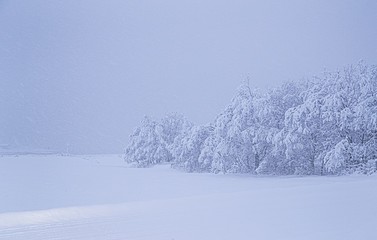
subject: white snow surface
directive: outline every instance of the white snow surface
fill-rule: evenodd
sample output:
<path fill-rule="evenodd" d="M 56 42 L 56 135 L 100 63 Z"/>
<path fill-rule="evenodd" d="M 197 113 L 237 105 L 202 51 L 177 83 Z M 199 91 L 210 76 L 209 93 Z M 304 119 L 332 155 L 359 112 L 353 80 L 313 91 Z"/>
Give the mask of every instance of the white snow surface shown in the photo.
<path fill-rule="evenodd" d="M 377 176 L 307 177 L 258 177 L 247 175 L 222 175 L 185 173 L 171 169 L 166 165 L 145 169 L 128 168 L 123 162 L 121 156 L 113 155 L 81 156 L 29 155 L 0 157 L 0 239 L 23 239 L 34 240 L 49 239 L 100 240 L 156 239 L 173 240 L 198 239 L 301 239 L 331 240 L 342 239 L 377 239 Z"/>

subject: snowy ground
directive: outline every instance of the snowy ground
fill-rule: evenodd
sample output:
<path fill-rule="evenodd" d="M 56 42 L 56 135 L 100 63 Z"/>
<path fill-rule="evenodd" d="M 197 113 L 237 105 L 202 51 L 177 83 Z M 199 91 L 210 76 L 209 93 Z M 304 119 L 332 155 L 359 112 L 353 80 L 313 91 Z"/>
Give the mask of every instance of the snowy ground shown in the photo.
<path fill-rule="evenodd" d="M 134 169 L 125 167 L 120 157 L 115 155 L 99 156 L 62 156 L 46 155 L 42 156 L 28 155 L 0 157 L 0 239 L 26 239 L 30 240 L 53 239 L 95 240 L 162 239 L 168 240 L 197 239 L 315 239 L 377 239 L 377 176 L 315 177 L 257 177 L 236 175 L 187 174 L 161 166 L 149 169 Z"/>

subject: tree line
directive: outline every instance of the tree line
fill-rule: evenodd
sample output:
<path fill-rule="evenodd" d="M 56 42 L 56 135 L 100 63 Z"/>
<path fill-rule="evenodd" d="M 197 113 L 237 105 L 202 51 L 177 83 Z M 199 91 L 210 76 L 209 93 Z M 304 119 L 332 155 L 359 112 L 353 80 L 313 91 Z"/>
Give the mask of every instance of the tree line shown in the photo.
<path fill-rule="evenodd" d="M 323 73 L 321 76 L 302 81 L 285 83 L 265 93 L 261 93 L 250 87 L 248 83 L 242 84 L 229 105 L 212 122 L 205 125 L 196 126 L 179 114 L 171 114 L 158 121 L 146 117 L 130 137 L 130 141 L 125 150 L 125 161 L 139 167 L 145 167 L 165 162 L 171 163 L 172 167 L 191 172 L 240 173 L 286 175 L 333 175 L 357 173 L 370 174 L 377 171 L 377 67 L 360 63 L 355 66 L 349 66 L 339 71 Z"/>

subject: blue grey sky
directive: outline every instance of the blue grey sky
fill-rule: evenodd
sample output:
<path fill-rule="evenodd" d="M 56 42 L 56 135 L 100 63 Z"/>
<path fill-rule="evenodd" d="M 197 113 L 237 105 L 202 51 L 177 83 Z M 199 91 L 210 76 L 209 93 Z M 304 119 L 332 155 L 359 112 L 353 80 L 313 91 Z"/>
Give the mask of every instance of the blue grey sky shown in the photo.
<path fill-rule="evenodd" d="M 242 81 L 249 75 L 251 85 L 263 91 L 289 80 L 295 80 L 321 73 L 324 69 L 335 70 L 363 59 L 367 64 L 377 64 L 377 0 L 361 0 L 251 1 L 166 0 L 162 1 L 90 0 L 0 0 L 0 142 L 26 146 L 61 150 L 70 145 L 70 151 L 78 153 L 101 153 L 122 152 L 129 135 L 145 114 L 158 118 L 169 112 L 180 112 L 196 123 L 201 124 L 211 121 L 227 105 Z"/>

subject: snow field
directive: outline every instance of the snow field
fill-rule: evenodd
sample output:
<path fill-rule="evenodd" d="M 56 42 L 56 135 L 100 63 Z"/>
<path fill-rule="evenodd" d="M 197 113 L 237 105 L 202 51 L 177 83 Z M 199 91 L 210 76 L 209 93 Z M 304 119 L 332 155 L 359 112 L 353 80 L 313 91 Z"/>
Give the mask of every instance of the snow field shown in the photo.
<path fill-rule="evenodd" d="M 80 240 L 99 239 L 111 240 L 120 239 L 254 239 L 377 239 L 375 228 L 377 224 L 377 199 L 376 176 L 309 177 L 255 177 L 243 175 L 188 174 L 170 169 L 167 165 L 146 169 L 134 169 L 125 167 L 120 156 L 21 156 L 17 157 L 9 156 L 0 158 L 0 239 L 76 239 Z"/>

